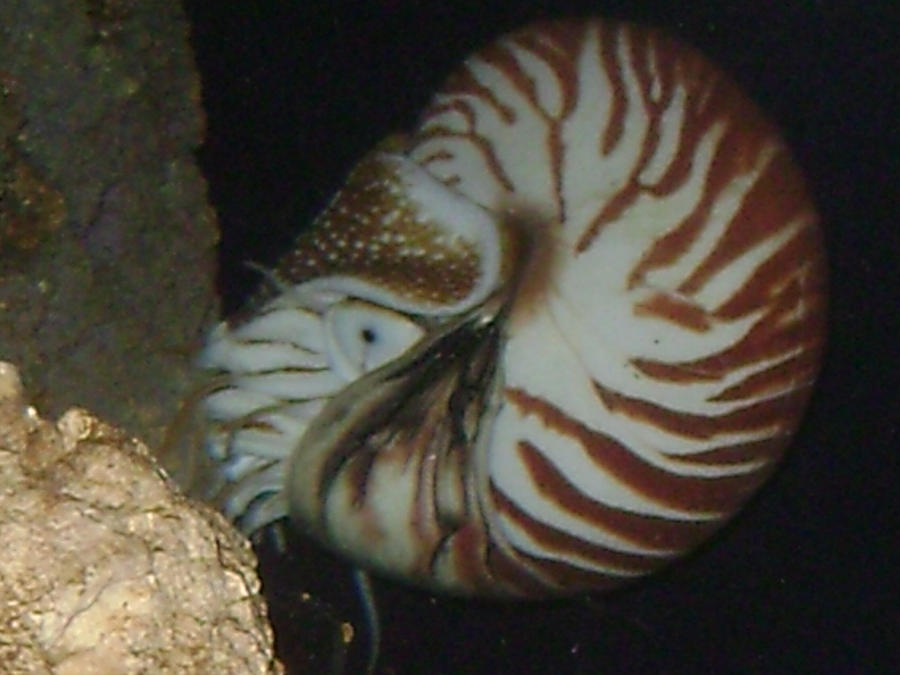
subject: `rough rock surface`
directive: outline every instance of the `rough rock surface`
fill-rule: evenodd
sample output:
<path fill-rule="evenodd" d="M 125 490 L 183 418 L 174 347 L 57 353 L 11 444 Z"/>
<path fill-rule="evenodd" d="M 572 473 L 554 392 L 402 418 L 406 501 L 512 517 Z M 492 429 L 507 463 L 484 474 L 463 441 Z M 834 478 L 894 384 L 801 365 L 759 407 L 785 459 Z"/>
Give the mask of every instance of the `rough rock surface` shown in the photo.
<path fill-rule="evenodd" d="M 0 1 L 0 359 L 17 363 L 33 402 L 47 415 L 57 416 L 72 405 L 81 405 L 156 447 L 189 378 L 191 358 L 207 326 L 218 314 L 213 286 L 216 232 L 214 215 L 205 200 L 206 186 L 193 157 L 205 133 L 199 81 L 188 42 L 189 28 L 179 1 L 141 2 L 134 0 L 79 0 L 72 2 Z"/>
<path fill-rule="evenodd" d="M 179 495 L 141 443 L 78 408 L 67 411 L 55 425 L 38 418 L 37 412 L 24 401 L 19 376 L 11 365 L 0 362 L 0 543 L 0 672 L 12 674 L 167 673 L 282 673 L 273 653 L 272 637 L 250 547 L 220 515 Z"/>

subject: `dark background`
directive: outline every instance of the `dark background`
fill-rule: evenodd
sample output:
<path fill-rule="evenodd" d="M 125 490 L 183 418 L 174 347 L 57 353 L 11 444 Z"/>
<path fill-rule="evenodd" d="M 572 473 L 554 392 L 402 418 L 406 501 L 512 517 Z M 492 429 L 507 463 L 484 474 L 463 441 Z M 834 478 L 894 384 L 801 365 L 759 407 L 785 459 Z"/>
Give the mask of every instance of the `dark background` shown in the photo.
<path fill-rule="evenodd" d="M 900 571 L 893 548 L 898 545 L 898 468 L 900 464 L 899 275 L 898 189 L 900 56 L 891 42 L 900 39 L 900 13 L 893 2 L 467 2 L 447 0 L 410 4 L 384 0 L 348 4 L 325 2 L 186 2 L 204 88 L 209 137 L 200 157 L 223 228 L 220 284 L 227 310 L 235 310 L 257 282 L 245 260 L 272 264 L 333 192 L 352 163 L 390 131 L 409 129 L 433 90 L 466 54 L 505 31 L 537 18 L 592 13 L 665 26 L 731 73 L 780 126 L 806 171 L 823 215 L 832 281 L 829 346 L 821 379 L 805 422 L 780 472 L 722 534 L 681 564 L 634 587 L 610 595 L 534 605 L 508 605 L 441 599 L 385 582 L 376 584 L 384 631 L 380 672 L 393 673 L 846 672 L 886 672 L 897 663 L 885 650 L 900 634 Z M 295 556 L 280 560 L 263 551 L 267 587 L 281 651 L 299 672 L 329 672 L 347 658 L 347 672 L 358 672 L 365 652 L 357 639 L 346 654 L 333 646 L 335 620 L 349 619 L 364 632 L 348 570 L 328 556 L 305 547 Z M 299 592 L 310 591 L 313 601 L 300 601 Z"/>

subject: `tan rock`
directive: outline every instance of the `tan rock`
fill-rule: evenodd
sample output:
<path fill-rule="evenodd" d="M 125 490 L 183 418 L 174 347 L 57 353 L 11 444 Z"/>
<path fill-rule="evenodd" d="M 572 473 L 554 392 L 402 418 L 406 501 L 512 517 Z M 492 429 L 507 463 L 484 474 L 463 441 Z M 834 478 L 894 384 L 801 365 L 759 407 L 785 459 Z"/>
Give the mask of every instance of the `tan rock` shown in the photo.
<path fill-rule="evenodd" d="M 283 673 L 275 658 L 254 556 L 247 542 L 217 513 L 182 496 L 157 465 L 144 445 L 82 410 L 70 409 L 55 425 L 43 420 L 23 399 L 21 383 L 13 366 L 0 362 L 0 572 L 0 672 L 69 674 L 114 673 Z"/>

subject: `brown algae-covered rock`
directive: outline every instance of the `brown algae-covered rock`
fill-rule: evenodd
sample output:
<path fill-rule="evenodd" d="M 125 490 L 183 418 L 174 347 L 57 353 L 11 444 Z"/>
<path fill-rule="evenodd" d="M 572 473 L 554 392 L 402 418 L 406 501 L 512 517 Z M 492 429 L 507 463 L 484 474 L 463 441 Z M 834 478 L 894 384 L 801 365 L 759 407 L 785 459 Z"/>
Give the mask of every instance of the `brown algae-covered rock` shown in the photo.
<path fill-rule="evenodd" d="M 215 216 L 206 201 L 206 184 L 193 157 L 204 136 L 204 116 L 200 104 L 200 83 L 188 41 L 189 27 L 179 1 L 144 3 L 120 0 L 81 0 L 77 2 L 35 2 L 17 0 L 0 3 L 0 335 L 0 359 L 17 363 L 34 404 L 54 418 L 73 405 L 82 405 L 153 446 L 158 443 L 191 375 L 191 358 L 207 326 L 218 313 L 214 290 Z"/>

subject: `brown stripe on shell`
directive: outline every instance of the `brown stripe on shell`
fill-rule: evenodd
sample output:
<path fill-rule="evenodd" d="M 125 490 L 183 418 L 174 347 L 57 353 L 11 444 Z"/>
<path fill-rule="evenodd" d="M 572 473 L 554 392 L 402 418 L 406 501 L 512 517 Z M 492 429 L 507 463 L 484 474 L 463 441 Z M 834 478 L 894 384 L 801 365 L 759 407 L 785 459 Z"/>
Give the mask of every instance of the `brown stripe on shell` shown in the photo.
<path fill-rule="evenodd" d="M 633 288 L 642 282 L 650 271 L 673 264 L 688 251 L 701 235 L 705 227 L 709 224 L 713 207 L 717 198 L 730 184 L 733 178 L 732 167 L 724 165 L 735 160 L 730 153 L 737 152 L 728 146 L 726 142 L 728 133 L 719 143 L 716 159 L 711 163 L 715 169 L 709 171 L 704 177 L 701 197 L 690 212 L 674 227 L 657 238 L 631 271 L 628 278 L 628 289 Z M 687 153 L 680 149 L 677 155 L 691 157 L 693 153 Z M 679 178 L 686 181 L 689 174 L 685 171 Z M 662 191 L 655 191 L 659 196 L 663 196 Z M 699 142 L 701 138 L 695 138 L 694 142 Z M 672 190 L 676 189 L 678 185 L 672 185 Z"/>
<path fill-rule="evenodd" d="M 650 89 L 652 83 L 649 74 L 642 73 L 643 57 L 633 62 L 640 86 L 640 99 L 628 104 L 642 106 L 641 114 L 648 115 L 650 125 L 638 159 L 632 168 L 631 174 L 618 193 L 602 208 L 580 236 L 576 248 L 579 253 L 587 250 L 606 224 L 618 218 L 644 192 L 658 196 L 670 194 L 689 177 L 698 144 L 716 123 L 726 122 L 726 135 L 720 142 L 706 180 L 703 198 L 693 217 L 703 223 L 699 215 L 709 207 L 713 197 L 737 174 L 749 169 L 763 146 L 771 137 L 773 130 L 748 100 L 696 51 L 678 44 L 662 34 L 654 34 L 653 39 L 634 37 L 634 28 L 622 33 L 630 40 L 629 54 L 635 54 L 634 40 L 647 40 L 657 52 L 656 62 L 662 88 L 661 102 L 654 102 Z M 637 178 L 646 167 L 659 140 L 662 118 L 677 84 L 687 89 L 686 107 L 678 151 L 670 166 L 655 185 L 642 184 Z M 670 250 L 670 242 L 664 238 L 648 252 L 629 278 L 632 285 L 651 269 L 674 260 L 692 239 L 686 231 L 675 236 L 682 245 Z M 612 77 L 614 113 L 618 117 L 619 101 L 625 99 L 624 86 L 621 81 L 619 57 L 606 47 L 603 56 L 607 74 Z M 616 143 L 604 144 L 603 154 L 608 154 Z M 696 227 L 699 223 L 684 222 L 680 227 Z"/>
<path fill-rule="evenodd" d="M 576 61 L 582 48 L 586 31 L 585 27 L 572 23 L 560 22 L 545 33 L 538 34 L 528 31 L 511 34 L 510 40 L 517 48 L 528 52 L 544 62 L 554 74 L 560 90 L 561 108 L 555 119 L 562 119 L 568 116 L 574 108 L 578 98 Z"/>
<path fill-rule="evenodd" d="M 415 557 L 404 572 L 425 582 L 431 577 L 435 549 L 448 534 L 448 529 L 438 516 L 432 492 L 437 476 L 431 454 L 422 450 L 429 444 L 421 438 L 415 439 L 396 433 L 385 443 L 369 441 L 345 462 L 335 484 L 343 484 L 347 489 L 347 501 L 338 507 L 348 516 L 354 519 L 355 527 L 360 530 L 364 541 L 375 550 L 386 544 L 384 515 L 373 509 L 369 499 L 379 499 L 377 494 L 370 495 L 372 478 L 383 472 L 416 476 L 414 490 L 401 510 L 411 534 L 419 543 Z M 334 500 L 334 488 L 328 491 L 328 500 Z M 340 527 L 339 523 L 334 523 L 333 527 Z"/>
<path fill-rule="evenodd" d="M 630 580 L 630 577 L 617 576 L 594 571 L 581 568 L 563 561 L 558 561 L 541 558 L 517 550 L 520 564 L 527 565 L 533 570 L 539 571 L 545 576 L 553 579 L 558 592 L 569 593 L 584 591 L 600 592 L 617 587 Z"/>
<path fill-rule="evenodd" d="M 653 379 L 661 381 L 683 383 L 714 381 L 720 378 L 720 373 L 694 367 L 691 362 L 679 363 L 668 363 L 647 359 L 636 358 L 629 361 L 631 365 L 644 375 Z"/>
<path fill-rule="evenodd" d="M 702 287 L 705 282 L 751 248 L 790 224 L 800 216 L 808 222 L 813 219 L 804 183 L 784 149 L 780 147 L 774 157 L 769 160 L 762 174 L 756 180 L 743 200 L 739 209 L 730 221 L 713 249 L 692 274 L 679 288 L 680 292 L 690 294 Z M 733 138 L 724 138 L 720 147 L 731 156 L 741 157 L 742 136 L 747 133 L 742 128 L 741 132 L 733 134 Z M 725 172 L 737 172 L 741 168 L 733 164 L 734 159 L 729 159 Z M 714 163 L 713 172 L 717 170 Z"/>
<path fill-rule="evenodd" d="M 526 596 L 541 597 L 547 594 L 548 587 L 555 587 L 551 579 L 532 573 L 517 560 L 496 544 L 487 534 L 486 525 L 482 522 L 469 522 L 446 539 L 436 551 L 429 567 L 431 576 L 435 574 L 439 565 L 447 565 L 452 569 L 460 589 L 470 594 L 480 594 L 490 596 Z"/>
<path fill-rule="evenodd" d="M 434 575 L 439 563 L 449 565 L 461 587 L 469 592 L 497 593 L 497 589 L 493 587 L 493 580 L 485 562 L 488 541 L 483 528 L 478 525 L 476 521 L 470 521 L 448 536 L 435 550 L 429 565 L 429 575 Z"/>
<path fill-rule="evenodd" d="M 590 460 L 602 471 L 610 474 L 633 490 L 664 506 L 684 511 L 705 514 L 722 514 L 730 512 L 743 502 L 761 481 L 755 473 L 711 478 L 679 475 L 650 464 L 613 438 L 588 428 L 545 400 L 528 394 L 521 390 L 506 388 L 506 398 L 524 415 L 535 415 L 545 427 L 570 438 L 581 446 Z"/>
<path fill-rule="evenodd" d="M 611 412 L 623 415 L 644 425 L 653 427 L 671 434 L 691 439 L 706 440 L 722 434 L 773 430 L 781 431 L 792 420 L 799 416 L 806 402 L 808 391 L 803 387 L 717 415 L 690 414 L 637 398 L 629 397 L 594 382 L 594 389 L 604 404 Z"/>
<path fill-rule="evenodd" d="M 790 388 L 810 386 L 816 374 L 818 357 L 814 350 L 805 350 L 799 354 L 779 362 L 761 371 L 755 373 L 728 387 L 718 394 L 709 398 L 709 402 L 719 402 L 744 400 L 766 396 Z"/>
<path fill-rule="evenodd" d="M 415 493 L 411 497 L 412 501 L 404 511 L 410 515 L 410 522 L 424 540 L 436 539 L 443 535 L 435 525 L 438 520 L 433 500 L 434 468 L 433 456 L 446 450 L 447 434 L 447 421 L 441 413 L 441 405 L 416 405 L 409 409 L 400 408 L 395 412 L 390 425 L 376 431 L 366 438 L 358 440 L 358 447 L 352 448 L 343 445 L 341 449 L 347 454 L 334 481 L 346 485 L 350 507 L 368 517 L 372 516 L 368 501 L 370 481 L 377 472 L 384 471 L 417 476 Z M 445 392 L 453 378 L 437 382 L 439 392 Z"/>
<path fill-rule="evenodd" d="M 711 327 L 707 310 L 687 300 L 663 293 L 654 293 L 649 299 L 635 304 L 632 310 L 636 316 L 647 316 L 659 318 L 682 327 L 699 333 L 709 331 Z"/>
<path fill-rule="evenodd" d="M 790 282 L 756 322 L 743 338 L 715 354 L 684 364 L 703 372 L 723 374 L 734 369 L 769 359 L 779 359 L 801 349 L 808 349 L 818 354 L 823 344 L 824 302 L 817 301 L 819 296 L 810 297 L 801 286 L 801 281 L 795 280 Z"/>
<path fill-rule="evenodd" d="M 355 453 L 345 463 L 340 480 L 347 483 L 349 490 L 349 497 L 352 507 L 357 511 L 364 508 L 369 489 L 369 484 L 376 456 L 375 452 L 364 451 Z"/>
<path fill-rule="evenodd" d="M 467 131 L 463 133 L 445 128 L 429 127 L 416 138 L 420 141 L 457 136 L 471 140 L 485 158 L 488 168 L 506 192 L 513 193 L 515 188 L 500 162 L 482 136 L 476 132 L 475 113 L 467 99 L 470 95 L 478 98 L 496 111 L 503 122 L 510 126 L 518 122 L 515 111 L 501 102 L 491 90 L 479 82 L 471 69 L 482 62 L 501 73 L 545 123 L 547 134 L 544 140 L 551 163 L 551 178 L 554 183 L 553 193 L 557 202 L 555 218 L 562 221 L 565 213 L 562 192 L 562 165 L 564 149 L 561 137 L 561 123 L 573 110 L 577 96 L 574 58 L 579 51 L 585 28 L 574 22 L 558 22 L 549 35 L 543 34 L 539 36 L 530 31 L 511 34 L 506 42 L 499 42 L 489 46 L 480 52 L 476 61 L 469 61 L 450 78 L 444 88 L 445 97 L 454 98 L 449 103 L 443 102 L 426 110 L 424 120 L 452 110 L 462 114 L 467 123 Z M 561 95 L 561 110 L 552 114 L 541 106 L 535 82 L 519 61 L 514 49 L 525 50 L 540 58 L 555 72 Z"/>
<path fill-rule="evenodd" d="M 542 550 L 546 551 L 548 557 L 542 557 L 516 547 L 512 549 L 513 558 L 508 555 L 498 556 L 504 563 L 499 565 L 492 552 L 491 567 L 498 578 L 513 579 L 516 585 L 527 590 L 529 595 L 545 595 L 547 586 L 558 592 L 574 592 L 580 590 L 604 590 L 618 586 L 631 577 L 651 573 L 667 562 L 671 556 L 654 557 L 623 553 L 592 545 L 582 540 L 538 522 L 519 509 L 515 503 L 493 487 L 492 496 L 499 509 L 529 535 Z M 621 574 L 601 572 L 580 567 L 566 561 L 552 559 L 553 555 L 579 557 L 589 563 L 620 570 Z M 542 579 L 541 585 L 527 584 L 532 579 Z M 526 569 L 531 576 L 524 575 Z"/>
<path fill-rule="evenodd" d="M 458 99 L 435 107 L 425 115 L 437 114 L 446 110 L 452 110 L 461 114 L 467 119 L 467 128 L 462 131 L 443 125 L 430 125 L 416 135 L 416 143 L 422 143 L 432 140 L 462 139 L 470 142 L 478 151 L 484 161 L 486 166 L 498 183 L 508 192 L 513 192 L 515 188 L 513 183 L 496 154 L 490 141 L 481 134 L 477 133 L 475 129 L 474 113 L 469 102 Z M 460 182 L 462 177 L 454 174 L 443 181 L 449 185 Z M 429 163 L 423 163 L 423 167 L 428 167 Z"/>
<path fill-rule="evenodd" d="M 618 64 L 617 46 L 622 32 L 620 26 L 612 23 L 604 23 L 599 26 L 599 41 L 597 58 L 609 80 L 611 110 L 605 127 L 602 131 L 598 151 L 598 156 L 607 156 L 619 142 L 624 131 L 624 123 L 627 110 L 627 104 L 623 81 Z"/>
<path fill-rule="evenodd" d="M 473 74 L 467 63 L 463 67 L 458 69 L 449 77 L 442 90 L 445 96 L 462 95 L 463 93 L 474 96 L 491 107 L 502 121 L 509 125 L 516 123 L 517 114 L 514 108 L 502 102 L 491 88 L 484 85 Z M 457 100 L 449 104 L 443 103 L 435 105 L 427 109 L 424 114 L 425 118 L 451 110 L 459 110 L 455 104 L 465 104 L 465 100 Z M 466 117 L 471 123 L 473 116 L 470 106 L 466 106 L 467 113 Z M 470 125 L 471 130 L 475 125 Z"/>
<path fill-rule="evenodd" d="M 789 431 L 771 437 L 757 441 L 725 445 L 688 455 L 677 455 L 670 453 L 664 453 L 669 460 L 686 467 L 719 466 L 736 465 L 761 462 L 772 463 L 781 456 L 789 440 Z"/>
<path fill-rule="evenodd" d="M 550 575 L 542 572 L 527 562 L 519 552 L 508 545 L 503 549 L 494 542 L 490 542 L 487 547 L 485 562 L 492 578 L 504 587 L 515 589 L 515 593 L 523 596 L 546 597 L 549 589 L 552 593 L 558 590 L 558 586 Z"/>
<path fill-rule="evenodd" d="M 703 193 L 692 211 L 675 227 L 658 238 L 644 255 L 629 275 L 628 288 L 634 288 L 652 270 L 673 264 L 694 244 L 710 220 L 713 206 L 723 190 L 729 186 L 736 175 L 746 172 L 759 157 L 764 141 L 753 135 L 748 139 L 743 125 L 739 126 L 729 123 L 724 135 L 718 143 L 712 163 L 703 183 Z M 744 200 L 738 215 L 750 205 L 755 207 L 756 188 L 758 180 Z M 686 282 L 678 289 L 680 293 L 690 294 L 698 289 L 700 285 Z M 768 226 L 771 233 L 783 225 L 783 221 L 771 221 Z M 704 125 L 704 131 L 716 121 L 715 117 L 709 116 Z M 679 148 L 679 155 L 691 157 L 695 148 L 691 147 L 689 153 Z M 725 232 L 731 231 L 737 215 Z M 701 138 L 695 135 L 694 142 L 699 142 Z M 692 277 L 700 278 L 696 270 Z"/>
<path fill-rule="evenodd" d="M 814 223 L 811 218 L 789 239 L 757 268 L 750 279 L 743 285 L 727 300 L 715 310 L 715 316 L 724 319 L 733 319 L 742 317 L 755 311 L 779 293 L 788 279 L 799 277 L 803 278 L 803 292 L 802 301 L 804 305 L 810 307 L 824 303 L 825 289 L 824 268 L 822 264 L 822 243 Z"/>
<path fill-rule="evenodd" d="M 816 372 L 824 341 L 825 304 L 824 283 L 820 259 L 814 257 L 809 259 L 811 271 L 802 281 L 795 279 L 785 285 L 744 337 L 714 354 L 687 362 L 666 363 L 648 359 L 633 359 L 629 362 L 643 374 L 656 380 L 681 383 L 711 381 L 719 379 L 728 372 L 769 359 L 778 360 L 782 363 L 769 369 L 771 380 L 761 374 L 747 383 L 748 391 L 760 391 L 789 382 L 810 384 Z M 761 282 L 754 287 L 758 293 L 767 282 Z M 726 398 L 713 398 L 709 400 L 735 400 L 726 394 Z M 763 279 L 769 273 L 762 272 Z"/>
<path fill-rule="evenodd" d="M 633 29 L 629 32 L 630 40 L 629 55 L 645 104 L 656 114 L 662 114 L 672 101 L 675 91 L 675 84 L 680 74 L 676 70 L 677 58 L 672 52 L 671 40 L 657 30 L 637 30 Z M 659 86 L 658 96 L 653 96 L 654 84 L 658 82 Z"/>
<path fill-rule="evenodd" d="M 563 165 L 565 148 L 562 138 L 562 122 L 573 112 L 578 96 L 575 60 L 582 47 L 586 28 L 573 23 L 561 22 L 556 24 L 551 35 L 525 31 L 511 35 L 511 42 L 518 48 L 529 52 L 540 59 L 554 71 L 556 83 L 559 87 L 561 103 L 559 111 L 550 112 L 541 106 L 533 80 L 529 77 L 527 86 L 523 91 L 535 112 L 543 119 L 547 129 L 546 146 L 550 164 L 550 173 L 553 184 L 552 192 L 557 203 L 555 218 L 561 222 L 565 221 L 567 211 L 563 191 Z"/>
<path fill-rule="evenodd" d="M 654 568 L 655 557 L 621 551 L 587 541 L 573 534 L 538 520 L 525 511 L 496 485 L 491 485 L 492 498 L 499 514 L 508 519 L 531 538 L 537 547 L 555 556 L 580 558 L 597 565 L 638 572 L 651 572 Z"/>
<path fill-rule="evenodd" d="M 691 547 L 700 539 L 717 526 L 714 520 L 678 520 L 635 513 L 603 503 L 585 494 L 573 484 L 532 444 L 520 441 L 516 452 L 526 468 L 533 484 L 542 497 L 552 503 L 555 509 L 577 520 L 581 520 L 639 546 L 665 551 L 681 551 Z M 630 560 L 629 568 L 633 567 L 636 556 L 613 551 L 602 564 L 620 564 L 611 561 L 617 554 L 624 560 Z M 580 542 L 583 551 L 596 549 L 606 551 L 605 547 L 583 541 L 573 536 L 572 540 Z"/>
<path fill-rule="evenodd" d="M 628 101 L 618 52 L 620 40 L 624 41 L 627 55 L 631 53 L 630 30 L 624 26 L 612 35 L 607 34 L 611 26 L 602 31 L 600 49 L 613 90 L 613 110 L 603 140 L 602 155 L 609 155 L 621 140 L 624 129 L 624 119 L 629 113 L 628 106 L 641 106 L 641 113 L 649 118 L 649 124 L 638 155 L 631 166 L 630 171 L 621 188 L 604 204 L 579 237 L 575 247 L 576 254 L 585 252 L 596 239 L 605 225 L 621 216 L 647 188 L 638 179 L 653 156 L 661 137 L 660 126 L 662 109 L 652 101 L 649 88 L 640 90 L 640 100 Z"/>

